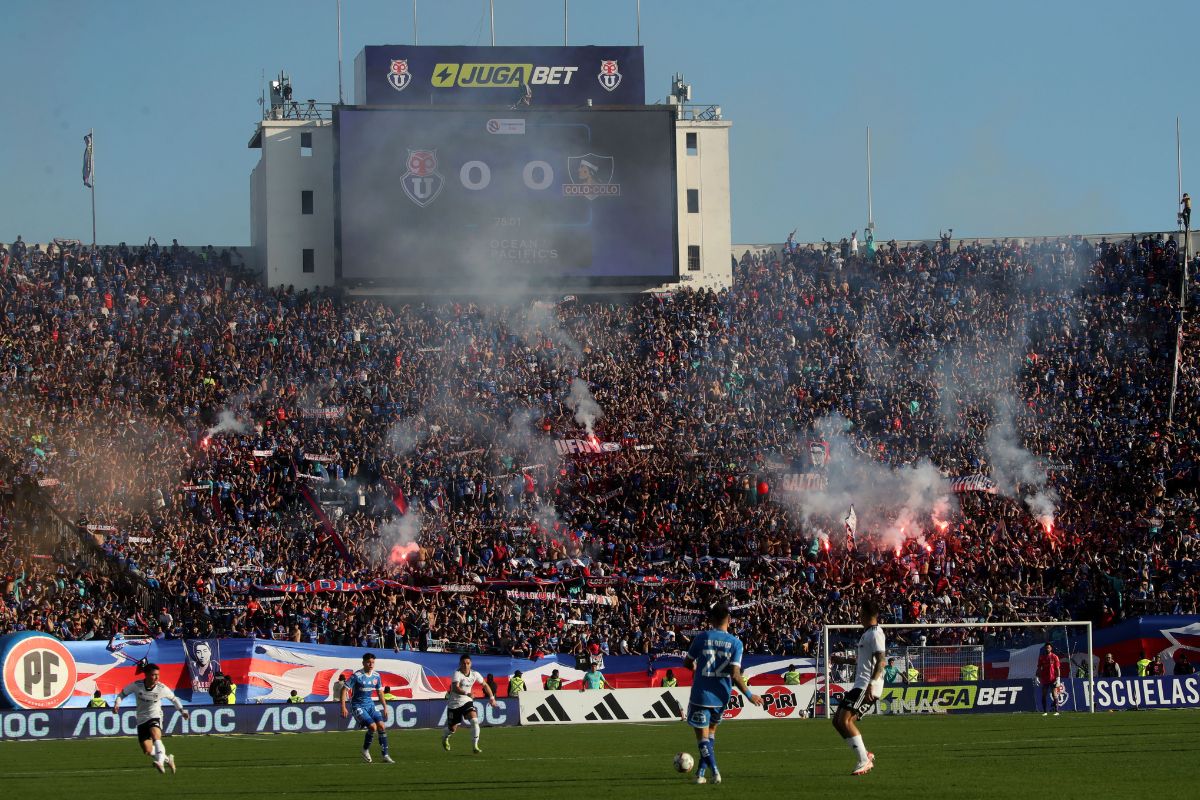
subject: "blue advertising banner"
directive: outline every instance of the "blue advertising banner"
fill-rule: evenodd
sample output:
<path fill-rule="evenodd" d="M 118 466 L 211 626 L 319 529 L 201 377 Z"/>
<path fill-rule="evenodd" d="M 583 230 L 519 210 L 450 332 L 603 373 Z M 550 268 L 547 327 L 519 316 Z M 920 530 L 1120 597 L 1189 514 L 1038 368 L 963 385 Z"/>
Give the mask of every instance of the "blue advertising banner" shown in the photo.
<path fill-rule="evenodd" d="M 163 733 L 169 735 L 275 733 L 305 733 L 348 730 L 358 727 L 353 717 L 342 719 L 339 703 L 314 703 L 310 704 L 263 704 L 199 707 L 189 709 L 190 718 L 185 720 L 174 708 L 164 706 Z M 136 712 L 130 705 L 116 713 L 109 709 L 0 710 L 0 740 L 91 738 L 136 735 Z M 445 726 L 446 704 L 439 700 L 389 702 L 384 722 L 390 729 L 431 729 Z M 500 699 L 495 709 L 485 702 L 475 702 L 481 724 L 490 727 L 518 725 L 520 720 L 518 699 Z"/>
<path fill-rule="evenodd" d="M 1096 679 L 1095 703 L 1097 711 L 1160 708 L 1200 708 L 1200 676 L 1194 675 L 1178 676 L 1134 677 Z M 1073 691 L 1083 697 L 1084 681 L 1072 680 L 1069 684 L 1076 684 Z"/>
<path fill-rule="evenodd" d="M 585 106 L 590 101 L 598 106 L 645 104 L 644 54 L 641 46 L 531 47 L 502 46 L 498 47 L 385 45 L 364 47 L 355 60 L 355 101 L 356 105 L 393 106 L 461 105 L 522 107 L 535 106 Z"/>

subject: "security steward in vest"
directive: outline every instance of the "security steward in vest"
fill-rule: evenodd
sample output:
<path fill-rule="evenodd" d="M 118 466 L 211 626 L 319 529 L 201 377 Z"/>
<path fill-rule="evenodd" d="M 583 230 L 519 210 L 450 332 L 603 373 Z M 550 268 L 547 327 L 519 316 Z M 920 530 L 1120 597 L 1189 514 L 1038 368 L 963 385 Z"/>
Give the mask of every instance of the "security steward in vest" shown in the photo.
<path fill-rule="evenodd" d="M 100 691 L 96 690 L 86 706 L 93 709 L 98 708 L 107 708 L 109 707 L 107 703 L 103 698 Z"/>
<path fill-rule="evenodd" d="M 527 687 L 522 676 L 522 672 L 518 670 L 514 672 L 508 683 L 508 689 L 509 695 L 514 697 L 525 691 Z"/>
<path fill-rule="evenodd" d="M 783 675 L 783 681 L 785 685 L 799 685 L 801 682 L 801 677 L 796 665 L 789 665 L 788 670 Z"/>

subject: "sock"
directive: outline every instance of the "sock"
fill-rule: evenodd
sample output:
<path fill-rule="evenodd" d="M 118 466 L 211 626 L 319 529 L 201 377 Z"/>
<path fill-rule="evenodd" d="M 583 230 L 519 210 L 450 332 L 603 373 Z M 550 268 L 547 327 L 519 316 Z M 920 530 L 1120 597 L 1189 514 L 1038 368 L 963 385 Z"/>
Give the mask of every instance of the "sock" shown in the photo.
<path fill-rule="evenodd" d="M 382 755 L 386 757 L 389 753 L 389 749 L 388 738 L 386 732 L 379 732 L 379 741 Z"/>
<path fill-rule="evenodd" d="M 480 736 L 480 724 L 477 719 L 472 722 L 472 730 L 473 742 L 476 746 L 478 744 Z"/>
<path fill-rule="evenodd" d="M 152 752 L 152 758 L 156 761 L 160 761 L 166 758 L 167 754 L 164 745 L 161 740 L 154 741 Z"/>
<path fill-rule="evenodd" d="M 709 760 L 714 774 L 719 773 L 719 769 L 717 763 L 715 753 L 715 737 L 711 737 L 709 740 Z"/>
<path fill-rule="evenodd" d="M 867 752 L 861 735 L 845 738 L 848 745 L 856 754 L 860 762 L 865 762 L 867 759 Z"/>
<path fill-rule="evenodd" d="M 699 762 L 700 768 L 698 774 L 702 776 L 707 768 L 711 765 L 712 759 L 711 743 L 709 739 L 701 739 L 698 744 L 700 758 Z"/>
<path fill-rule="evenodd" d="M 365 734 L 363 747 L 364 751 L 370 750 L 369 749 L 373 740 L 373 731 L 368 728 Z"/>
<path fill-rule="evenodd" d="M 448 728 L 445 732 L 443 738 L 447 740 L 451 737 L 454 732 L 453 730 Z"/>

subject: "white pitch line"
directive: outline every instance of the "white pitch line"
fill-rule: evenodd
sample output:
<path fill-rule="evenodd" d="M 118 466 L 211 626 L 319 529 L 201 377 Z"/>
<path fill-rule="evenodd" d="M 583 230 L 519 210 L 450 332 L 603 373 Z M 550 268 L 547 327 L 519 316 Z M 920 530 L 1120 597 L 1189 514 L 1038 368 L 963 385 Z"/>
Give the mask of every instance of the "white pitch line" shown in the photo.
<path fill-rule="evenodd" d="M 7 780 L 18 779 L 142 772 L 151 767 L 120 767 L 67 771 L 59 770 L 35 772 L 9 773 L 0 776 L 0 784 Z M 1059 743 L 1070 741 L 1084 741 L 1095 742 L 1104 737 L 1092 736 L 1076 736 L 1072 737 L 1031 737 L 1019 739 L 988 740 L 975 746 L 958 742 L 944 742 L 939 745 L 943 748 L 980 749 L 985 745 Z M 517 757 L 504 757 L 506 762 L 578 761 L 578 756 L 521 756 Z M 240 762 L 236 764 L 198 765 L 187 765 L 180 768 L 189 771 L 227 770 L 244 765 Z M 360 766 L 361 762 L 348 758 L 342 762 L 304 763 L 305 767 L 312 768 Z M 609 755 L 605 759 L 634 759 L 661 758 L 664 754 L 656 752 Z M 928 750 L 930 745 L 924 744 L 898 744 L 886 746 L 881 752 L 900 750 Z M 247 764 L 256 770 L 269 769 L 295 769 L 296 764 L 271 763 Z M 798 749 L 774 749 L 770 750 L 739 751 L 739 755 L 754 754 L 798 754 Z M 445 760 L 439 757 L 429 758 L 406 758 L 400 753 L 398 764 L 411 763 L 432 763 Z M 1192 738 L 1192 733 L 1182 731 L 1155 738 Z M 842 749 L 832 745 L 819 747 L 817 751 Z M 806 752 L 814 752 L 814 748 L 808 748 Z"/>

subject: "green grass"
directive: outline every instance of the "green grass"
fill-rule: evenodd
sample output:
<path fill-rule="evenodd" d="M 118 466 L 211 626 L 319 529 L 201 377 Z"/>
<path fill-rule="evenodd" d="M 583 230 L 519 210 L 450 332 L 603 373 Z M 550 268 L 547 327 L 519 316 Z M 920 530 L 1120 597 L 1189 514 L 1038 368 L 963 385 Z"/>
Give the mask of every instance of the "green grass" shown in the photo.
<path fill-rule="evenodd" d="M 221 798 L 337 798 L 383 793 L 403 797 L 445 792 L 489 798 L 573 797 L 634 798 L 645 800 L 719 792 L 731 797 L 831 797 L 844 792 L 853 799 L 872 798 L 1110 797 L 1185 797 L 1195 792 L 1194 764 L 1200 732 L 1200 711 L 1159 711 L 1050 717 L 1035 715 L 983 715 L 869 718 L 861 725 L 867 745 L 877 756 L 876 771 L 862 778 L 850 777 L 854 756 L 825 720 L 730 722 L 720 727 L 718 755 L 724 786 L 694 786 L 672 770 L 672 755 L 679 750 L 695 751 L 692 733 L 681 723 L 484 729 L 481 755 L 472 755 L 468 731 L 455 734 L 452 753 L 442 751 L 438 731 L 392 731 L 390 738 L 395 765 L 360 763 L 361 733 L 241 736 L 173 736 L 166 743 L 181 765 L 176 776 L 157 774 L 131 738 L 0 743 L 0 798 L 60 798 L 86 800 L 168 797 Z"/>

